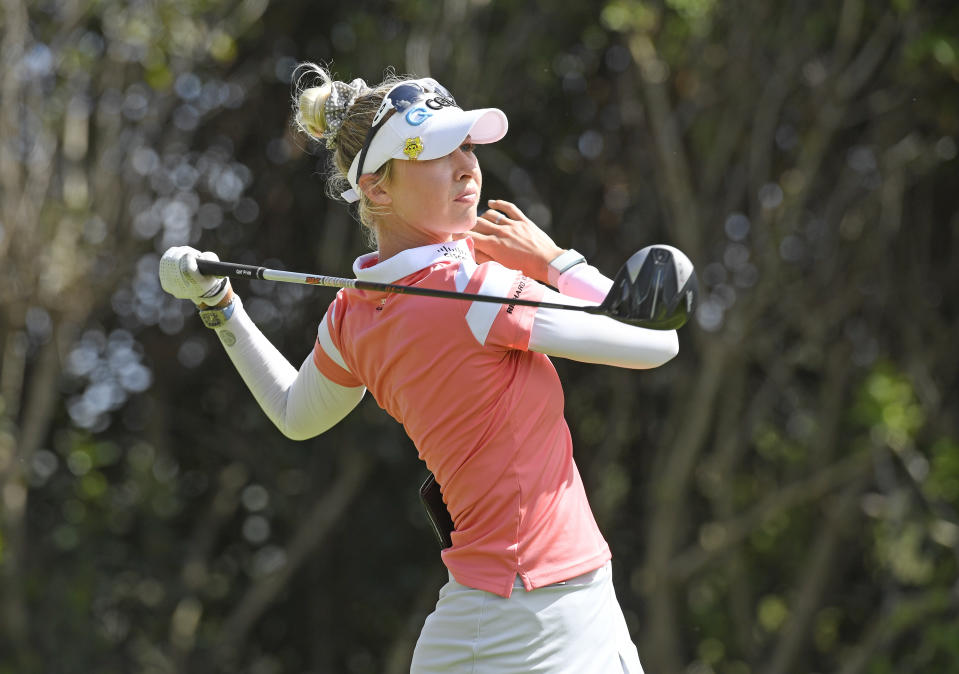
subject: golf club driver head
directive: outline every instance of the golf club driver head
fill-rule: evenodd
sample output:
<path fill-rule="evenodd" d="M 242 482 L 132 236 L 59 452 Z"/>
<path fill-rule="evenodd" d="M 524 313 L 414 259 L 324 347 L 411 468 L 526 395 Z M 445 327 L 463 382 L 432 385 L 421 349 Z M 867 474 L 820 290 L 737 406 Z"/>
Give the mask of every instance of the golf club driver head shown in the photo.
<path fill-rule="evenodd" d="M 601 305 L 607 315 L 626 323 L 647 328 L 661 330 L 677 329 L 686 323 L 695 310 L 698 297 L 698 281 L 692 264 L 685 254 L 673 247 L 666 245 L 653 245 L 644 248 L 631 256 L 616 275 L 611 289 Z"/>

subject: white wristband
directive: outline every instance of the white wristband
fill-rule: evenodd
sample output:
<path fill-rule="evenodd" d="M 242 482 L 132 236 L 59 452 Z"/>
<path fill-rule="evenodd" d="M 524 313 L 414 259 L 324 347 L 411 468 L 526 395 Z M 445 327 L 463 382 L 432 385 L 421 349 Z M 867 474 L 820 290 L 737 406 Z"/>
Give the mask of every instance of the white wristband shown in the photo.
<path fill-rule="evenodd" d="M 570 248 L 552 260 L 548 266 L 548 281 L 551 286 L 558 287 L 558 281 L 560 276 L 565 272 L 575 266 L 586 262 L 585 256 Z"/>

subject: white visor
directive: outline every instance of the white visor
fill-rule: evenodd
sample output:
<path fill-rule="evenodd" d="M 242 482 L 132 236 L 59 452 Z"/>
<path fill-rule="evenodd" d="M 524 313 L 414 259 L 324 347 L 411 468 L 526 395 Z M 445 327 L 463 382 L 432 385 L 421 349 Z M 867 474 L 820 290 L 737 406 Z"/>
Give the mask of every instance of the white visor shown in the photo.
<path fill-rule="evenodd" d="M 416 160 L 428 160 L 442 157 L 454 151 L 469 136 L 473 144 L 488 144 L 499 140 L 507 133 L 508 119 L 500 109 L 492 108 L 465 111 L 458 107 L 452 99 L 436 93 L 424 93 L 421 98 L 401 109 L 397 106 L 385 123 L 375 132 L 363 161 L 363 173 L 373 173 L 391 159 Z M 362 153 L 362 149 L 354 158 L 347 176 L 352 188 L 341 195 L 348 202 L 357 202 L 360 193 L 357 172 Z M 419 80 L 418 82 L 432 82 L 432 80 Z"/>

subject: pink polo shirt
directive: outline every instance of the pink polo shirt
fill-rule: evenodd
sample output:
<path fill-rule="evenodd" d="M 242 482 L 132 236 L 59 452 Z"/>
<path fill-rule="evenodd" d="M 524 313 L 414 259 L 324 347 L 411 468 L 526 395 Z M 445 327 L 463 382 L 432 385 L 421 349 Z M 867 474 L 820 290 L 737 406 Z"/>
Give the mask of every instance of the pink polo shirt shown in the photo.
<path fill-rule="evenodd" d="M 366 386 L 381 407 L 401 423 L 440 485 L 455 525 L 452 547 L 442 552 L 444 562 L 458 583 L 508 597 L 518 573 L 527 590 L 565 580 L 602 566 L 612 555 L 593 518 L 572 453 L 571 437 L 563 415 L 563 390 L 547 356 L 527 350 L 535 308 L 351 290 L 340 290 L 321 324 L 313 358 L 318 369 L 330 380 L 347 387 Z M 476 265 L 470 239 L 456 242 L 409 249 L 379 264 L 375 253 L 359 257 L 353 267 L 358 279 L 534 300 L 541 299 L 545 286 L 493 262 Z"/>

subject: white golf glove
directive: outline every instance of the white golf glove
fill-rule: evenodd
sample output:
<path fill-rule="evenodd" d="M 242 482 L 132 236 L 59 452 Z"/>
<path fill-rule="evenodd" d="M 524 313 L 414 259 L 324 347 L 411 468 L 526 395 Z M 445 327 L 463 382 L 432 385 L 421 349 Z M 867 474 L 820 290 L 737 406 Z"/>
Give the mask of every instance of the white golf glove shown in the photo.
<path fill-rule="evenodd" d="M 159 276 L 162 288 L 167 292 L 180 299 L 188 299 L 199 305 L 201 303 L 212 307 L 219 303 L 230 289 L 229 279 L 203 275 L 197 270 L 197 258 L 219 261 L 218 256 L 212 252 L 201 252 L 189 246 L 170 247 L 163 255 L 159 264 Z"/>

